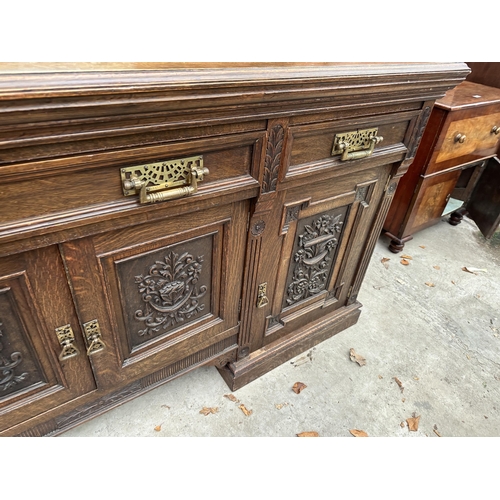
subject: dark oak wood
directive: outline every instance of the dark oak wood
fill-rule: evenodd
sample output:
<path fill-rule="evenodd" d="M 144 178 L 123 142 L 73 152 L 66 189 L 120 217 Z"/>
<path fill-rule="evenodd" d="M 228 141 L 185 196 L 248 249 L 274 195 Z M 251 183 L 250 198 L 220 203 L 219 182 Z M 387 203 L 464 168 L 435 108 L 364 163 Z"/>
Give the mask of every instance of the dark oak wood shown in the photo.
<path fill-rule="evenodd" d="M 495 126 L 500 127 L 500 89 L 468 81 L 464 81 L 453 89 L 449 90 L 443 98 L 437 100 L 424 133 L 414 161 L 400 182 L 384 225 L 385 234 L 391 239 L 389 249 L 396 254 L 403 250 L 405 242 L 411 240 L 414 233 L 438 222 L 450 197 L 463 201 L 464 208 L 453 212 L 449 222 L 453 225 L 459 224 L 463 216 L 467 211 L 471 217 L 473 213 L 467 210 L 467 206 L 476 184 L 481 177 L 487 159 L 495 156 L 499 146 L 500 135 L 493 132 Z M 491 224 L 495 223 L 495 201 L 491 199 L 491 213 L 488 219 Z M 481 229 L 485 235 L 494 233 L 495 227 L 481 224 Z M 462 143 L 458 138 L 459 134 L 465 137 Z M 490 201 L 484 200 L 487 205 Z"/>
<path fill-rule="evenodd" d="M 434 102 L 464 79 L 469 69 L 462 63 L 357 64 L 267 63 L 204 64 L 140 63 L 0 63 L 0 249 L 0 303 L 1 357 L 9 386 L 0 397 L 3 436 L 52 436 L 202 365 L 214 365 L 234 391 L 292 357 L 356 323 L 360 313 L 358 292 L 399 180 L 413 160 Z M 141 204 L 137 196 L 125 196 L 121 176 L 122 169 L 200 155 L 208 172 L 193 195 L 152 204 Z M 345 161 L 332 152 L 335 135 L 375 127 L 383 138 L 369 157 Z M 60 361 L 61 346 L 54 328 L 71 324 L 78 356 Z"/>

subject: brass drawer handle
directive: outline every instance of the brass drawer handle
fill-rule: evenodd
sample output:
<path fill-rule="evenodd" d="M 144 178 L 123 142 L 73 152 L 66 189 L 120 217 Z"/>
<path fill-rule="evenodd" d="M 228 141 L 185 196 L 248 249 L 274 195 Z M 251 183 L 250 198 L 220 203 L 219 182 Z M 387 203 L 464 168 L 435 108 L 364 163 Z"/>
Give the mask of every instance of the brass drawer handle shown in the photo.
<path fill-rule="evenodd" d="M 341 154 L 341 161 L 359 159 L 369 157 L 373 152 L 376 145 L 383 141 L 383 136 L 377 136 L 378 128 L 359 130 L 338 134 L 335 136 L 333 148 L 331 155 Z"/>
<path fill-rule="evenodd" d="M 101 335 L 100 327 L 97 320 L 93 320 L 84 324 L 83 323 L 84 332 L 84 336 L 87 346 L 87 355 L 89 356 L 94 354 L 103 350 L 106 346 L 102 340 Z"/>
<path fill-rule="evenodd" d="M 454 142 L 459 142 L 457 143 L 463 144 L 464 143 L 466 139 L 466 136 L 467 135 L 458 133 L 455 137 L 454 140 Z"/>
<path fill-rule="evenodd" d="M 500 132 L 500 127 L 496 126 L 493 126 L 492 130 L 491 131 L 492 134 L 498 135 Z"/>
<path fill-rule="evenodd" d="M 203 156 L 197 156 L 125 168 L 121 169 L 122 190 L 125 196 L 139 195 L 139 199 L 141 204 L 177 199 L 196 193 L 198 182 L 202 181 L 204 176 L 209 174 L 209 170 L 203 166 Z"/>
<path fill-rule="evenodd" d="M 62 361 L 78 356 L 80 353 L 78 349 L 73 344 L 75 339 L 73 330 L 69 324 L 56 328 L 55 330 L 60 346 L 61 344 L 62 349 L 59 355 L 59 359 Z"/>

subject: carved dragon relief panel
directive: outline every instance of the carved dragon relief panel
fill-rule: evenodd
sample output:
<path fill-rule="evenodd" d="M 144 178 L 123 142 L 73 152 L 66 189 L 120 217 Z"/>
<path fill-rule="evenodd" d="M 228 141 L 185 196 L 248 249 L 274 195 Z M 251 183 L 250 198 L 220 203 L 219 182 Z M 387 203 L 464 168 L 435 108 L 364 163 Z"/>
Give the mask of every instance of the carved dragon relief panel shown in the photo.
<path fill-rule="evenodd" d="M 213 238 L 211 234 L 203 237 L 163 248 L 154 252 L 140 255 L 116 262 L 129 342 L 131 349 L 153 338 L 173 331 L 211 312 L 210 305 L 212 270 L 212 252 Z"/>
<path fill-rule="evenodd" d="M 0 400 L 15 393 L 40 382 L 46 382 L 28 339 L 29 337 L 18 314 L 10 289 L 0 290 Z"/>
<path fill-rule="evenodd" d="M 326 290 L 331 273 L 334 266 L 336 253 L 341 239 L 348 207 L 344 206 L 330 211 L 300 220 L 297 226 L 296 239 L 292 254 L 286 285 L 282 308 L 293 306 L 299 302 Z"/>

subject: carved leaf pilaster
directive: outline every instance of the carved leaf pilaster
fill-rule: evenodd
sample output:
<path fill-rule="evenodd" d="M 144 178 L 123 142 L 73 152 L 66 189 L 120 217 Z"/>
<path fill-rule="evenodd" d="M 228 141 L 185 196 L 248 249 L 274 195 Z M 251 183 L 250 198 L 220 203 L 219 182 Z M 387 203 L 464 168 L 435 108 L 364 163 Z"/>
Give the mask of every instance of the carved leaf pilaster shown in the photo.
<path fill-rule="evenodd" d="M 407 158 L 413 158 L 416 153 L 424 132 L 431 113 L 431 106 L 426 106 L 423 112 L 418 126 L 418 130 L 415 136 L 414 141 L 409 154 Z"/>
<path fill-rule="evenodd" d="M 262 191 L 264 193 L 275 191 L 276 189 L 283 148 L 284 138 L 284 128 L 280 125 L 276 125 L 270 130 L 267 144 L 264 168 L 264 173 Z"/>

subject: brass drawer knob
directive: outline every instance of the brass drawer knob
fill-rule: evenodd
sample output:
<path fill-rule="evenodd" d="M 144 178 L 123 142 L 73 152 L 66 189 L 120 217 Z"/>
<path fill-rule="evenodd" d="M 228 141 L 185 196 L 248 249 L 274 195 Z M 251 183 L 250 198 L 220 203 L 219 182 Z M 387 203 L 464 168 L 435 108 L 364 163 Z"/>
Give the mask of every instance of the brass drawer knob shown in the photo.
<path fill-rule="evenodd" d="M 454 140 L 454 142 L 459 142 L 457 143 L 463 144 L 464 143 L 466 139 L 466 136 L 467 135 L 458 133 L 455 137 Z"/>
<path fill-rule="evenodd" d="M 498 135 L 500 132 L 500 127 L 496 126 L 493 126 L 492 130 L 491 131 L 492 134 Z"/>

